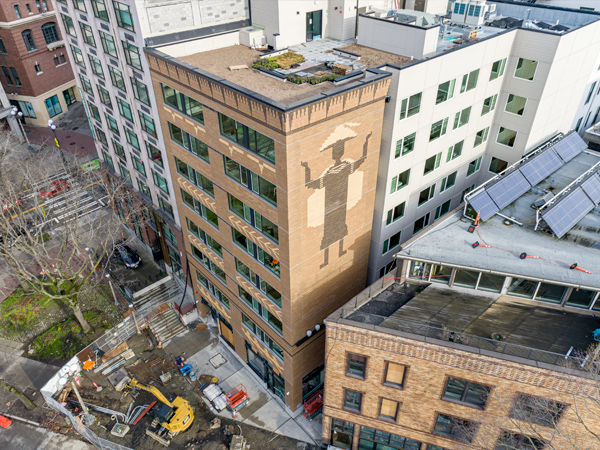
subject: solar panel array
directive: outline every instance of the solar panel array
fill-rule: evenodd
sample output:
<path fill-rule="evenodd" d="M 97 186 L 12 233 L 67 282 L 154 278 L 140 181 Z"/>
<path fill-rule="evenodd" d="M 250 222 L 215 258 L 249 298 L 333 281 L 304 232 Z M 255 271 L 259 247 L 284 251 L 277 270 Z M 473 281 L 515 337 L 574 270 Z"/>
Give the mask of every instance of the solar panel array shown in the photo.
<path fill-rule="evenodd" d="M 594 208 L 594 204 L 582 189 L 581 187 L 577 187 L 552 208 L 542 215 L 543 218 L 550 227 L 554 233 L 559 239 L 565 235 L 570 229 Z"/>
<path fill-rule="evenodd" d="M 487 220 L 517 199 L 531 188 L 553 173 L 588 147 L 576 131 L 572 131 L 550 147 L 541 152 L 495 183 L 468 200 L 473 209 L 479 212 L 481 220 Z M 596 197 L 600 203 L 600 177 L 596 183 L 592 181 L 588 184 L 588 189 L 595 192 Z"/>
<path fill-rule="evenodd" d="M 594 173 L 594 174 L 583 183 L 582 183 L 581 187 L 583 190 L 594 203 L 596 205 L 600 205 L 600 177 L 598 173 Z"/>

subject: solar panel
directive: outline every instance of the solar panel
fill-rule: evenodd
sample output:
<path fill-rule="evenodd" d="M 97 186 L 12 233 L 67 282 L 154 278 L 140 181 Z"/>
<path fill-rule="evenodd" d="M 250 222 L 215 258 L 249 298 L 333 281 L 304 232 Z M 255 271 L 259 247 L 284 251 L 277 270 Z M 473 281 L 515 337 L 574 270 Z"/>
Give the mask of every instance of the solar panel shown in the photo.
<path fill-rule="evenodd" d="M 499 211 L 499 209 L 495 203 L 492 200 L 486 191 L 484 191 L 469 200 L 469 204 L 472 206 L 474 210 L 480 213 L 481 220 L 486 221 Z"/>
<path fill-rule="evenodd" d="M 526 163 L 519 168 L 529 183 L 534 186 L 551 174 L 557 170 L 564 164 L 556 152 L 551 148 L 549 148 Z"/>
<path fill-rule="evenodd" d="M 504 208 L 530 189 L 532 187 L 520 171 L 514 171 L 499 182 L 486 189 L 487 192 L 491 198 L 500 210 Z"/>
<path fill-rule="evenodd" d="M 580 185 L 583 190 L 594 203 L 596 205 L 600 204 L 600 178 L 596 172 L 594 174 Z"/>
<path fill-rule="evenodd" d="M 578 222 L 588 213 L 594 208 L 594 204 L 587 196 L 579 186 L 548 211 L 542 215 L 543 218 L 558 238 L 562 237 Z"/>
<path fill-rule="evenodd" d="M 587 148 L 587 144 L 583 140 L 577 133 L 573 131 L 552 147 L 559 155 L 565 163 L 572 159 L 580 153 Z"/>

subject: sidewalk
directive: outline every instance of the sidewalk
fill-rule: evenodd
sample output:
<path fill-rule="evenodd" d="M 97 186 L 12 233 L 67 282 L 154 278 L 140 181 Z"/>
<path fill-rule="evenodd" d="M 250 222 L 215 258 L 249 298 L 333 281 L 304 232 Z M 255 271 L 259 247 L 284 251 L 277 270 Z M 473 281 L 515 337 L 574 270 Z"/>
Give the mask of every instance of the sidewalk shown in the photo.
<path fill-rule="evenodd" d="M 37 428 L 14 420 L 12 424 L 8 429 L 2 429 L 0 432 L 0 448 L 14 450 L 97 450 L 96 447 L 76 438 L 70 437 L 41 428 Z"/>
<path fill-rule="evenodd" d="M 314 445 L 321 445 L 321 425 L 320 416 L 312 421 L 308 421 L 302 414 L 294 414 L 272 393 L 266 389 L 265 385 L 237 355 L 225 344 L 216 337 L 211 327 L 211 332 L 189 332 L 172 339 L 170 344 L 164 349 L 169 353 L 177 355 L 185 351 L 189 363 L 202 374 L 211 374 L 217 377 L 219 386 L 223 392 L 227 392 L 240 384 L 244 385 L 247 390 L 250 402 L 238 412 L 234 420 L 258 427 Z M 227 409 L 219 413 L 213 409 L 213 413 L 231 420 L 232 414 Z M 210 360 L 217 364 L 216 369 Z"/>
<path fill-rule="evenodd" d="M 56 132 L 62 149 L 71 153 L 79 159 L 79 162 L 84 162 L 94 158 L 97 154 L 93 138 L 90 136 L 73 131 L 66 131 L 57 128 Z M 57 150 L 55 146 L 53 133 L 51 129 L 47 127 L 37 127 L 25 125 L 24 128 L 31 144 L 44 145 L 50 148 L 40 151 L 40 155 L 44 152 L 53 152 Z"/>

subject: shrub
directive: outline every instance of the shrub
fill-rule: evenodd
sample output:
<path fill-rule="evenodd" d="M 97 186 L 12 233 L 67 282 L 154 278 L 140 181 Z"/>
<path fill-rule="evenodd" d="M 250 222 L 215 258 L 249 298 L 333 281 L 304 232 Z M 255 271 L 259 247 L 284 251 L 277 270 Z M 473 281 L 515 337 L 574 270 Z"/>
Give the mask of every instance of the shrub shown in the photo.
<path fill-rule="evenodd" d="M 260 59 L 256 61 L 251 66 L 255 69 L 260 69 L 262 68 L 268 70 L 275 70 L 279 68 L 279 64 L 275 61 L 275 58 L 263 58 L 265 59 Z"/>

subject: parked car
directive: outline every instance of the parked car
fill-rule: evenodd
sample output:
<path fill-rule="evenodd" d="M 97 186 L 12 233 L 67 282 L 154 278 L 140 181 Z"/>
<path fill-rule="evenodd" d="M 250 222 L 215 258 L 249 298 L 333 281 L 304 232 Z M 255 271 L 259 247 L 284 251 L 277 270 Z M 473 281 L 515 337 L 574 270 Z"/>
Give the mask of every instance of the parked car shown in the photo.
<path fill-rule="evenodd" d="M 42 188 L 40 192 L 40 198 L 54 197 L 61 192 L 70 188 L 70 185 L 63 179 L 59 179 L 51 182 L 47 190 Z"/>
<path fill-rule="evenodd" d="M 128 269 L 133 269 L 141 266 L 142 260 L 136 252 L 129 246 L 124 244 L 116 247 L 113 253 L 116 258 Z"/>
<path fill-rule="evenodd" d="M 18 200 L 13 203 L 5 204 L 3 204 L 3 213 L 5 213 L 5 214 L 13 210 L 15 206 L 22 206 L 24 201 Z"/>

